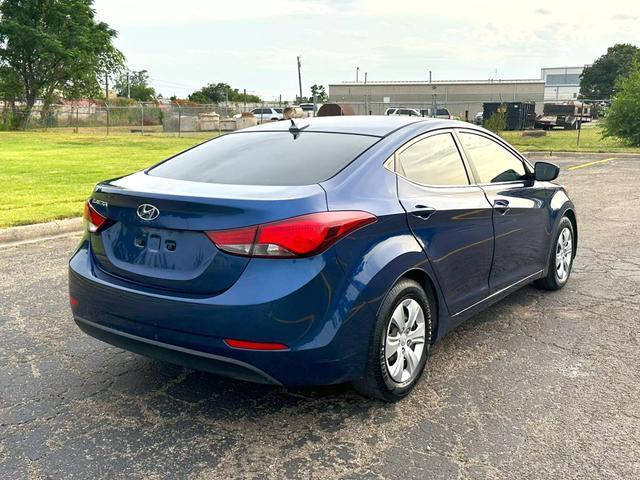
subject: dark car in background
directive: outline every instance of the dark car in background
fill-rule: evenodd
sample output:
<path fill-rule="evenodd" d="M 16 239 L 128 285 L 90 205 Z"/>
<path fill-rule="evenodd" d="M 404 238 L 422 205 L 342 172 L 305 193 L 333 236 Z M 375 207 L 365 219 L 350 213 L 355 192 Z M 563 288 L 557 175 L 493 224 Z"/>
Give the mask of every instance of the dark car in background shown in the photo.
<path fill-rule="evenodd" d="M 549 290 L 561 289 L 569 279 L 578 237 L 575 209 L 564 188 L 554 183 L 559 168 L 546 162 L 532 164 L 502 139 L 481 128 L 462 122 L 395 115 L 328 117 L 267 124 L 227 134 L 190 149 L 145 170 L 98 184 L 85 206 L 85 233 L 69 264 L 69 293 L 74 322 L 89 335 L 133 352 L 235 378 L 279 385 L 314 385 L 350 382 L 363 394 L 393 402 L 407 395 L 423 374 L 431 345 L 466 319 L 530 282 Z"/>

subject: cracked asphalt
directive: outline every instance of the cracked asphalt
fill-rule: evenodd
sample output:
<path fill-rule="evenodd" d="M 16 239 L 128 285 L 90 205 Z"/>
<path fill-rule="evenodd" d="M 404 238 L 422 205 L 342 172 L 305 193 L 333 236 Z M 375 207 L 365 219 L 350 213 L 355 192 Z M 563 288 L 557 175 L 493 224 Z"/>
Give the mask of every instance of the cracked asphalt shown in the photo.
<path fill-rule="evenodd" d="M 66 262 L 77 241 L 77 236 L 0 249 L 0 479 L 78 478 L 179 478 L 202 479 L 233 478 L 310 478 L 551 479 L 640 478 L 640 158 L 624 157 L 574 170 L 564 169 L 559 181 L 567 186 L 577 207 L 580 239 L 572 278 L 563 290 L 549 294 L 527 286 L 455 330 L 433 348 L 426 376 L 408 399 L 392 406 L 361 398 L 347 386 L 292 390 L 222 379 L 136 356 L 86 336 L 73 324 L 68 306 Z M 563 167 L 590 162 L 590 157 L 553 158 Z"/>

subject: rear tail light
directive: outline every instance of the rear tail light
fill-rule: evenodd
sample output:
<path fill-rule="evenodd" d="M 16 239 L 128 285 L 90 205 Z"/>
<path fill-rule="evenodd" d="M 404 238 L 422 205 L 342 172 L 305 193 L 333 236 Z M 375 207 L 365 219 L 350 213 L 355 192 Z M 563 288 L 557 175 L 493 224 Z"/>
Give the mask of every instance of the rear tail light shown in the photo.
<path fill-rule="evenodd" d="M 214 242 L 219 249 L 232 254 L 256 257 L 301 257 L 315 255 L 327 249 L 341 238 L 359 228 L 376 221 L 376 217 L 369 213 L 361 211 L 336 211 L 310 214 L 266 224 L 235 229 L 206 232 L 207 236 Z"/>
<path fill-rule="evenodd" d="M 108 218 L 107 218 L 96 211 L 89 200 L 85 203 L 84 210 L 84 219 L 87 223 L 89 232 L 96 233 L 102 229 L 110 225 Z"/>

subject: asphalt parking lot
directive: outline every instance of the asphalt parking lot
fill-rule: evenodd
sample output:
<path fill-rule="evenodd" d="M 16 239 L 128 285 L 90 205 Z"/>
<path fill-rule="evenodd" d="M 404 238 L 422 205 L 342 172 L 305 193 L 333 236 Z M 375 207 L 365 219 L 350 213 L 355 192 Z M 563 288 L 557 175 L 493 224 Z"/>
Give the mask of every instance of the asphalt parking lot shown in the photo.
<path fill-rule="evenodd" d="M 640 158 L 610 156 L 601 158 L 571 157 L 553 159 L 564 168 L 559 181 L 567 186 L 579 212 L 579 244 L 573 274 L 566 288 L 551 294 L 527 286 L 445 337 L 432 351 L 427 376 L 408 399 L 392 406 L 364 399 L 345 386 L 295 390 L 231 381 L 157 362 L 109 346 L 82 334 L 71 320 L 66 287 L 66 262 L 78 239 L 74 236 L 0 249 L 0 478 L 194 478 L 410 478 L 457 479 L 500 478 L 529 479 L 640 478 L 640 172 Z"/>

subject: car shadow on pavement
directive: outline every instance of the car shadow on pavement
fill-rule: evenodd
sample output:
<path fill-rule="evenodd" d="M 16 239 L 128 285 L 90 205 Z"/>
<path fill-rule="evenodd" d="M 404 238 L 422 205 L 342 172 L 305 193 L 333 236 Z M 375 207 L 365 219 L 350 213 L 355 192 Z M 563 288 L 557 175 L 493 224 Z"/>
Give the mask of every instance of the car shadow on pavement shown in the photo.
<path fill-rule="evenodd" d="M 383 403 L 361 397 L 347 384 L 312 387 L 283 387 L 257 384 L 229 379 L 202 372 L 186 369 L 125 352 L 121 354 L 129 356 L 126 362 L 120 363 L 127 369 L 120 373 L 111 384 L 110 391 L 120 399 L 135 398 L 136 403 L 146 402 L 150 408 L 157 404 L 163 416 L 185 411 L 206 416 L 211 420 L 224 417 L 226 421 L 240 417 L 254 417 L 272 414 L 282 410 L 303 409 L 307 406 L 322 407 L 340 406 L 345 414 L 351 410 L 360 414 L 367 409 L 380 408 Z M 538 291 L 531 287 L 526 287 L 479 314 L 448 334 L 432 348 L 428 369 L 429 379 L 423 378 L 421 384 L 438 382 L 438 367 L 455 358 L 456 349 L 473 345 L 478 341 L 487 341 L 487 335 L 498 335 L 510 326 L 503 321 L 516 313 L 517 309 L 531 303 Z M 496 349 L 500 343 L 500 339 L 495 337 Z"/>

